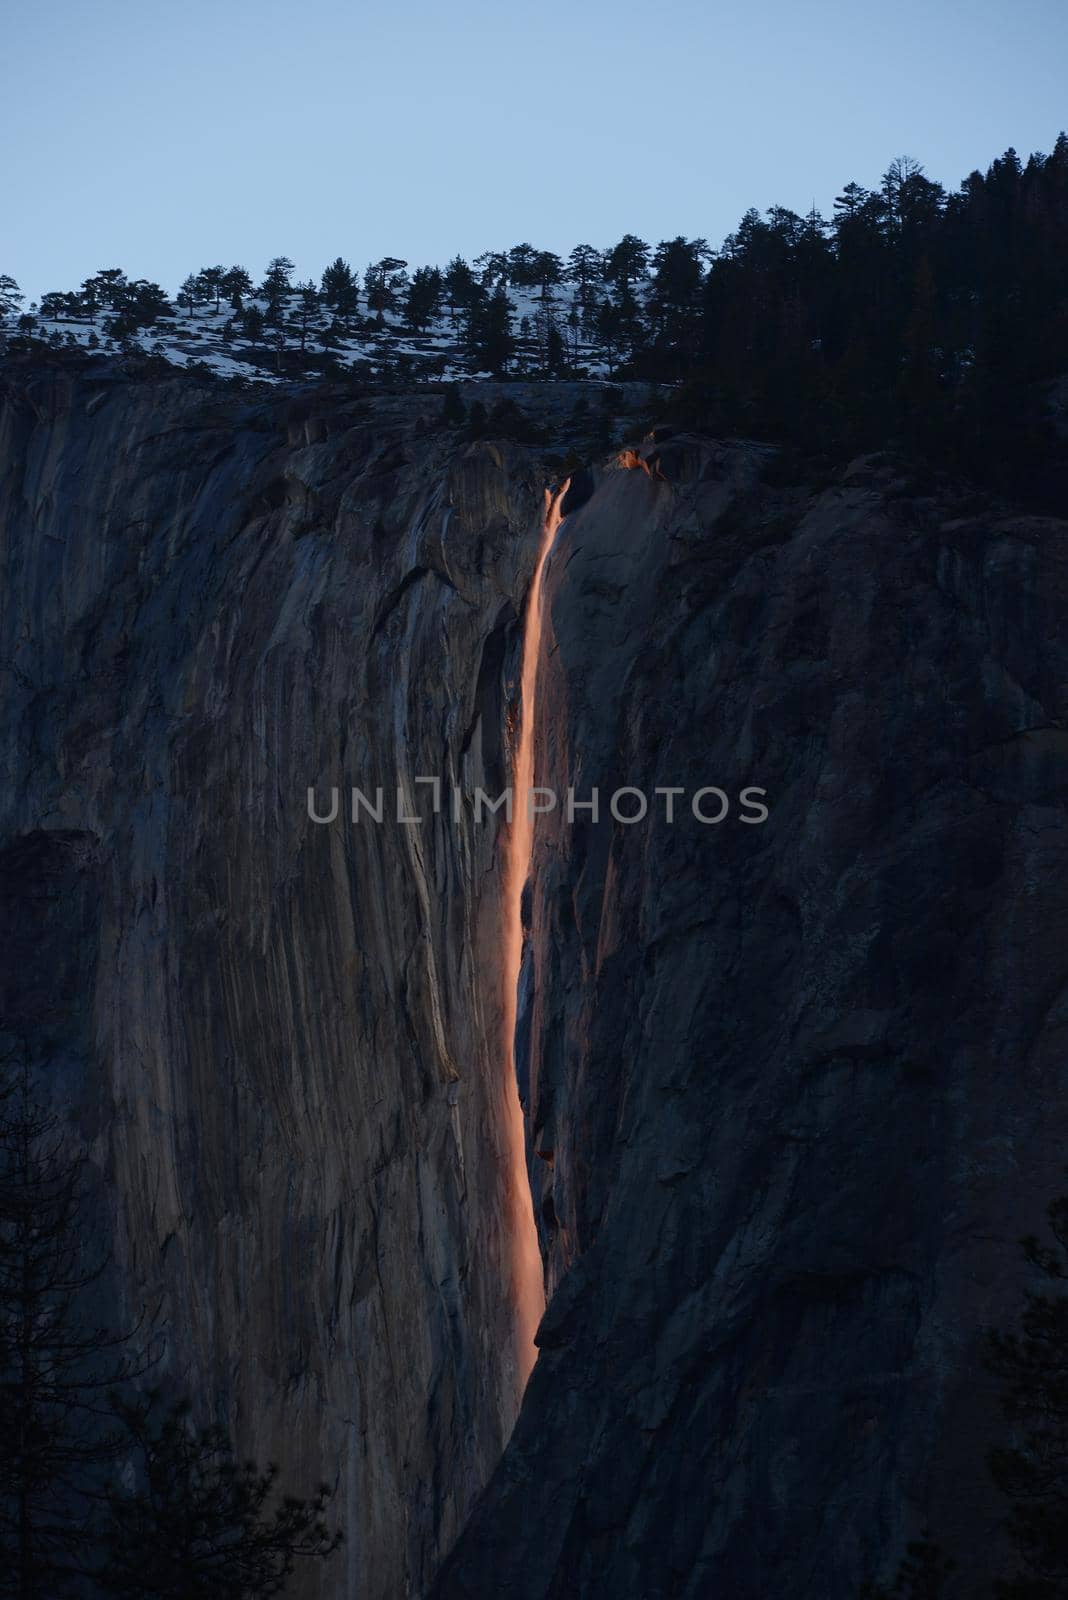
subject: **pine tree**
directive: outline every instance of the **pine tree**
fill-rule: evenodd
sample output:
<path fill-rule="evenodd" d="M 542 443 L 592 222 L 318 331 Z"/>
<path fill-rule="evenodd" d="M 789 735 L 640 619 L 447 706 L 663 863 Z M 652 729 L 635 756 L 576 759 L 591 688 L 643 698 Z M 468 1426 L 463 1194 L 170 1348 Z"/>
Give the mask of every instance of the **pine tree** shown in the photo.
<path fill-rule="evenodd" d="M 365 290 L 369 310 L 382 314 L 387 310 L 395 312 L 399 309 L 400 302 L 408 287 L 407 264 L 404 260 L 388 256 L 368 267 L 365 276 Z"/>
<path fill-rule="evenodd" d="M 506 287 L 509 281 L 509 263 L 508 256 L 501 252 L 487 251 L 475 259 L 473 265 L 479 272 L 479 281 L 484 289 L 491 290 L 496 287 Z"/>
<path fill-rule="evenodd" d="M 895 438 L 1040 509 L 1061 509 L 1068 482 L 1049 386 L 1068 370 L 1068 313 L 1063 270 L 1068 242 L 1068 137 L 1060 135 L 1050 156 L 1034 153 L 1024 164 L 1012 148 L 947 196 L 909 157 L 891 163 L 876 191 L 849 182 L 836 199 L 832 224 L 779 207 L 747 213 L 708 266 L 704 241 L 662 241 L 648 288 L 649 246 L 629 233 L 603 254 L 578 244 L 568 257 L 565 277 L 574 285 L 583 335 L 597 338 L 610 365 L 651 381 L 682 381 L 674 415 L 756 434 L 842 459 Z M 503 374 L 516 363 L 504 287 L 541 284 L 543 310 L 551 310 L 560 259 L 524 241 L 507 252 L 486 252 L 472 267 L 456 256 L 441 277 L 454 327 L 462 325 L 467 364 Z M 120 336 L 152 319 L 151 305 L 116 267 L 85 280 L 80 297 L 50 293 L 43 308 L 51 317 L 74 318 L 109 310 Z M 403 302 L 411 326 L 422 329 L 434 314 L 433 267 L 421 268 L 409 287 L 403 262 L 386 257 L 368 271 L 367 288 L 379 329 Z M 272 330 L 284 329 L 292 263 L 278 257 L 268 271 L 266 318 Z M 324 292 L 342 324 L 357 300 L 351 269 L 339 257 L 323 275 Z M 537 354 L 523 335 L 517 363 L 549 366 L 548 323 L 543 317 Z M 229 269 L 222 285 L 236 311 L 248 289 L 244 269 Z M 211 267 L 194 279 L 191 310 L 207 288 L 218 305 L 220 286 Z M 576 328 L 567 318 L 567 353 L 574 361 L 578 348 Z M 612 302 L 605 305 L 600 283 L 610 286 Z"/>
<path fill-rule="evenodd" d="M 290 279 L 295 268 L 293 263 L 286 255 L 273 258 L 268 264 L 260 293 L 271 304 L 279 302 L 290 292 Z"/>
<path fill-rule="evenodd" d="M 582 318 L 578 307 L 573 305 L 566 320 L 569 332 L 570 352 L 572 361 L 577 362 L 579 354 L 582 325 Z"/>
<path fill-rule="evenodd" d="M 653 261 L 653 274 L 648 301 L 656 335 L 665 343 L 676 345 L 685 342 L 699 305 L 703 278 L 702 260 L 710 253 L 704 239 L 689 240 L 679 236 L 658 244 Z"/>
<path fill-rule="evenodd" d="M 0 1418 L 0 1592 L 26 1600 L 56 1600 L 71 1590 L 83 1566 L 90 1536 L 89 1510 L 104 1464 L 113 1459 L 120 1442 L 107 1399 L 111 1392 L 145 1370 L 147 1363 L 129 1353 L 136 1330 L 117 1332 L 96 1322 L 91 1306 L 107 1261 L 88 1259 L 82 1241 L 92 1235 L 86 1221 L 87 1162 L 71 1152 L 56 1119 L 36 1101 L 25 1064 L 7 1064 L 0 1110 Z"/>
<path fill-rule="evenodd" d="M 80 296 L 84 312 L 88 317 L 91 324 L 95 324 L 95 318 L 100 306 L 99 286 L 96 278 L 90 277 L 82 282 Z"/>
<path fill-rule="evenodd" d="M 617 367 L 620 363 L 632 360 L 635 352 L 641 342 L 643 330 L 640 308 L 630 285 L 625 283 L 620 286 L 615 300 L 606 299 L 598 305 L 593 322 L 593 331 L 609 369 L 609 377 L 614 376 Z"/>
<path fill-rule="evenodd" d="M 471 268 L 463 258 L 456 256 L 448 263 L 443 279 L 445 292 L 448 298 L 449 310 L 454 322 L 461 313 L 468 312 L 475 301 L 482 297 L 483 292 Z"/>
<path fill-rule="evenodd" d="M 252 293 L 253 285 L 251 276 L 243 266 L 233 264 L 226 272 L 221 282 L 222 289 L 229 299 L 231 307 L 236 313 L 242 311 L 243 297 Z"/>
<path fill-rule="evenodd" d="M 227 275 L 225 267 L 221 265 L 216 265 L 201 269 L 198 278 L 208 296 L 214 296 L 216 313 L 219 311 L 224 282 Z"/>
<path fill-rule="evenodd" d="M 345 328 L 336 316 L 332 320 L 318 331 L 317 338 L 324 351 L 328 352 L 339 348 L 343 341 L 345 334 Z"/>
<path fill-rule="evenodd" d="M 855 219 L 860 213 L 870 198 L 869 192 L 856 182 L 849 182 L 844 188 L 842 192 L 833 202 L 836 227 Z"/>
<path fill-rule="evenodd" d="M 15 279 L 7 274 L 0 274 L 0 316 L 16 315 L 24 298 Z"/>
<path fill-rule="evenodd" d="M 420 267 L 414 274 L 408 289 L 405 304 L 405 316 L 409 325 L 416 331 L 423 331 L 429 322 L 438 315 L 442 293 L 442 277 L 438 268 Z"/>
<path fill-rule="evenodd" d="M 147 280 L 138 279 L 128 285 L 122 316 L 132 330 L 153 326 L 160 316 L 166 315 L 171 309 L 167 295 L 160 285 Z"/>
<path fill-rule="evenodd" d="M 634 234 L 627 234 L 606 253 L 603 267 L 605 281 L 616 285 L 621 288 L 629 287 L 646 275 L 650 247 Z"/>
<path fill-rule="evenodd" d="M 567 348 L 557 318 L 551 307 L 539 304 L 535 317 L 535 327 L 542 370 L 550 376 L 559 376 L 567 367 Z"/>
<path fill-rule="evenodd" d="M 515 287 L 533 287 L 538 283 L 537 264 L 538 253 L 530 243 L 522 243 L 513 247 L 508 253 L 507 260 L 508 279 Z"/>
<path fill-rule="evenodd" d="M 301 354 L 305 353 L 308 332 L 317 319 L 319 311 L 319 297 L 313 281 L 309 281 L 297 284 L 298 294 L 297 324 L 299 329 Z"/>
<path fill-rule="evenodd" d="M 207 296 L 206 288 L 199 276 L 190 273 L 179 287 L 178 301 L 180 305 L 184 304 L 190 315 L 194 313 L 197 306 L 203 304 Z"/>
<path fill-rule="evenodd" d="M 252 304 L 245 307 L 241 315 L 241 319 L 243 330 L 251 345 L 255 348 L 262 344 L 265 328 L 265 321 L 263 313 L 258 306 Z"/>
<path fill-rule="evenodd" d="M 1011 1440 L 990 1450 L 987 1463 L 994 1482 L 1008 1502 L 1007 1530 L 1018 1568 L 1011 1576 L 994 1579 L 995 1600 L 1063 1600 L 1068 1593 L 1068 1195 L 1052 1201 L 1046 1213 L 1054 1242 L 1052 1248 L 1031 1235 L 1020 1241 L 1026 1261 L 1046 1283 L 1046 1290 L 1028 1289 L 1017 1329 L 987 1331 L 983 1356 L 988 1370 L 1002 1382 L 1001 1403 Z M 910 1546 L 891 1589 L 869 1584 L 862 1592 L 862 1600 L 889 1600 L 889 1596 L 903 1596 L 910 1600 L 940 1600 L 953 1565 L 927 1534 Z"/>
<path fill-rule="evenodd" d="M 603 277 L 605 263 L 601 252 L 587 244 L 581 244 L 574 247 L 569 254 L 566 269 L 566 278 L 575 285 L 577 298 L 580 306 L 585 307 L 594 296 L 597 284 Z"/>
<path fill-rule="evenodd" d="M 115 1482 L 108 1491 L 101 1535 L 103 1551 L 95 1576 L 102 1592 L 116 1600 L 251 1600 L 282 1593 L 299 1563 L 327 1560 L 341 1544 L 341 1533 L 330 1529 L 325 1518 L 331 1491 L 323 1484 L 307 1499 L 278 1494 L 276 1467 L 262 1471 L 252 1462 L 238 1463 L 229 1437 L 221 1427 L 195 1427 L 184 1402 L 162 1410 L 157 1397 L 117 1406 L 126 1436 L 125 1476 L 133 1469 L 134 1488 Z"/>
<path fill-rule="evenodd" d="M 100 269 L 96 275 L 96 280 L 100 287 L 100 297 L 103 303 L 112 308 L 116 308 L 120 300 L 126 280 L 126 275 L 123 269 L 117 268 Z"/>
<path fill-rule="evenodd" d="M 532 267 L 535 282 L 539 287 L 542 303 L 552 299 L 552 290 L 563 281 L 564 273 L 563 263 L 557 254 L 547 251 L 541 251 L 536 254 Z"/>
<path fill-rule="evenodd" d="M 915 274 L 912 304 L 904 329 L 900 387 L 903 423 L 910 437 L 919 443 L 930 446 L 938 444 L 942 415 L 940 379 L 940 352 L 938 346 L 938 320 L 934 277 L 928 257 L 922 256 Z"/>
<path fill-rule="evenodd" d="M 909 156 L 903 155 L 894 159 L 883 176 L 881 188 L 886 226 L 891 233 L 899 233 L 904 215 L 904 198 L 911 180 L 923 172 L 922 165 Z"/>
<path fill-rule="evenodd" d="M 546 345 L 546 364 L 549 375 L 556 377 L 566 372 L 568 364 L 566 343 L 556 320 L 551 319 L 548 326 Z"/>
<path fill-rule="evenodd" d="M 265 326 L 275 332 L 284 329 L 285 322 L 287 297 L 278 296 L 272 299 L 268 299 L 263 308 L 263 318 Z"/>
<path fill-rule="evenodd" d="M 614 301 L 606 299 L 598 306 L 593 330 L 603 358 L 608 368 L 608 377 L 614 377 L 625 348 L 625 340 L 620 311 Z"/>
<path fill-rule="evenodd" d="M 342 320 L 355 314 L 358 307 L 358 287 L 356 277 L 350 265 L 339 255 L 323 272 L 321 283 L 321 292 L 324 303 L 331 307 Z"/>
<path fill-rule="evenodd" d="M 82 305 L 92 321 L 100 308 L 118 309 L 125 288 L 126 278 L 125 272 L 120 268 L 99 269 L 96 274 L 84 280 L 81 289 Z"/>
<path fill-rule="evenodd" d="M 473 371 L 489 371 L 495 376 L 501 376 L 506 370 L 514 352 L 514 340 L 512 332 L 512 307 L 503 285 L 499 284 L 488 298 L 473 304 L 469 316 L 466 343 L 467 357 Z"/>
<path fill-rule="evenodd" d="M 1068 1591 L 1068 1287 L 1068 1196 L 1056 1199 L 1048 1208 L 1048 1221 L 1055 1243 L 1051 1249 L 1032 1235 L 1021 1242 L 1026 1259 L 1049 1286 L 1044 1292 L 1028 1290 L 1018 1330 L 989 1333 L 986 1354 L 989 1370 L 1002 1381 L 1002 1408 L 1012 1431 L 1012 1443 L 993 1448 L 988 1460 L 993 1481 L 1009 1502 L 1008 1532 L 1020 1566 L 1011 1578 L 996 1585 L 998 1600 L 1061 1600 Z"/>

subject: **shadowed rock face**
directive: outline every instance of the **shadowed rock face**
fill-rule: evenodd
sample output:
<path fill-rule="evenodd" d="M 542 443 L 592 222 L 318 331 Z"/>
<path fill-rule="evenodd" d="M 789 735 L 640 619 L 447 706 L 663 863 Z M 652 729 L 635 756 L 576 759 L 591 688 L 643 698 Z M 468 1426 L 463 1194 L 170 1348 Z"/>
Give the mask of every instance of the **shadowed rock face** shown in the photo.
<path fill-rule="evenodd" d="M 517 1430 L 435 1593 L 443 1600 L 497 1592 L 517 1598 L 713 1596 L 845 1600 L 928 1519 L 976 1576 L 988 1576 L 997 1514 L 983 1485 L 990 1396 L 975 1359 L 979 1326 L 1018 1309 L 1017 1240 L 1062 1185 L 1068 1009 L 1068 632 L 1068 525 L 1051 520 L 969 515 L 866 461 L 818 496 L 760 487 L 763 451 L 675 439 L 608 474 L 563 526 L 545 579 L 549 614 L 537 733 L 540 780 L 588 800 L 591 788 L 719 785 L 733 800 L 728 819 L 703 828 L 681 807 L 676 824 L 541 820 L 536 851 L 526 1021 L 533 1181 L 553 1292 Z M 767 789 L 767 824 L 743 826 L 733 798 L 746 783 Z"/>
<path fill-rule="evenodd" d="M 349 1541 L 323 1586 L 330 1597 L 734 1597 L 842 1600 L 925 1519 L 979 1549 L 996 1516 L 981 1487 L 986 1418 L 976 1331 L 1017 1304 L 1016 1241 L 1062 1182 L 1068 935 L 1068 524 L 983 514 L 867 460 L 822 493 L 768 485 L 769 451 L 669 435 L 577 484 L 546 575 L 546 631 L 535 732 L 537 781 L 602 797 L 602 820 L 538 820 L 517 1050 L 551 1301 L 517 1427 L 498 1465 L 515 1413 L 499 986 L 500 842 L 493 822 L 349 823 L 346 791 L 426 775 L 496 794 L 508 778 L 519 616 L 535 552 L 546 466 L 522 450 L 418 430 L 418 400 L 381 400 L 371 417 L 339 400 L 250 402 L 192 386 L 53 372 L 6 382 L 0 419 L 0 887 L 0 1031 L 49 1073 L 108 1183 L 110 1226 L 130 1305 L 161 1293 L 171 1329 L 168 1373 L 233 1422 L 242 1448 L 281 1462 L 294 1485 L 334 1482 Z M 646 792 L 654 814 L 630 827 L 607 816 L 607 796 L 625 784 Z M 697 823 L 688 796 L 712 784 L 731 798 L 722 824 Z M 335 824 L 308 820 L 307 786 L 342 790 Z M 747 784 L 767 789 L 768 822 L 743 825 L 736 797 Z M 669 827 L 655 787 L 684 788 Z"/>
<path fill-rule="evenodd" d="M 411 405 L 367 419 L 215 399 L 185 383 L 145 385 L 51 374 L 8 388 L 0 430 L 3 467 L 0 739 L 1 1029 L 43 1067 L 108 1179 L 114 1242 L 132 1306 L 161 1294 L 170 1330 L 167 1375 L 231 1419 L 242 1448 L 281 1463 L 294 1486 L 334 1483 L 348 1541 L 327 1575 L 330 1594 L 420 1595 L 498 1457 L 516 1412 L 502 1127 L 495 826 L 395 823 L 395 782 L 423 774 L 497 793 L 509 761 L 502 734 L 521 604 L 540 525 L 542 474 L 505 446 L 458 447 L 436 434 L 418 439 Z M 348 822 L 349 785 L 385 788 L 386 823 Z M 318 827 L 306 815 L 309 784 L 325 814 L 332 784 L 341 789 L 339 821 Z"/>

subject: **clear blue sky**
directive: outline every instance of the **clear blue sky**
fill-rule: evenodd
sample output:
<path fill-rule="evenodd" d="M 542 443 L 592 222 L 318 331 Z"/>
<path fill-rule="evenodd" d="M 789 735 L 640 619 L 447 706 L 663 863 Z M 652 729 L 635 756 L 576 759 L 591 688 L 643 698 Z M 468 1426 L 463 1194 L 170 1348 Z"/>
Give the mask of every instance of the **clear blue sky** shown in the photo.
<path fill-rule="evenodd" d="M 898 0 L 878 5 L 866 0 L 612 0 L 392 0 L 212 0 L 8 0 L 0 33 L 0 134 L 4 159 L 0 264 L 33 298 L 111 264 L 174 288 L 187 272 L 215 262 L 245 264 L 258 276 L 271 255 L 288 253 L 304 278 L 341 253 L 359 268 L 388 252 L 418 264 L 525 241 L 563 251 L 578 241 L 604 245 L 631 230 L 652 241 L 682 233 L 719 245 L 749 205 L 825 210 L 849 178 L 873 187 L 894 154 L 910 153 L 949 186 L 1008 147 L 1048 150 L 1068 117 L 1068 6 L 1058 0 Z"/>

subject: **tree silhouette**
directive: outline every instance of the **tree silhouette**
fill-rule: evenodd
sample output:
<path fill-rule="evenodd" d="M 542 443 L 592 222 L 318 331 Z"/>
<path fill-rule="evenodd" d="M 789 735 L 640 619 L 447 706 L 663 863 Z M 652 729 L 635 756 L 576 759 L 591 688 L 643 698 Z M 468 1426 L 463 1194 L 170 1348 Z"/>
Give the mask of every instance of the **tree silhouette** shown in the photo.
<path fill-rule="evenodd" d="M 238 1462 L 225 1429 L 192 1426 L 187 1402 L 164 1406 L 157 1391 L 137 1398 L 134 1387 L 153 1363 L 136 1338 L 142 1326 L 118 1331 L 97 1319 L 93 1303 L 101 1298 L 106 1258 L 88 1256 L 82 1241 L 91 1234 L 89 1166 L 34 1094 L 26 1065 L 6 1061 L 0 1076 L 0 1591 L 19 1600 L 79 1600 L 89 1592 L 140 1600 L 270 1596 L 281 1592 L 300 1561 L 329 1557 L 342 1540 L 326 1523 L 327 1486 L 304 1499 L 279 1493 L 276 1468 Z"/>
<path fill-rule="evenodd" d="M 0 274 L 0 315 L 5 316 L 16 313 L 24 298 L 15 279 L 8 274 Z"/>
<path fill-rule="evenodd" d="M 579 244 L 572 249 L 568 257 L 566 272 L 567 279 L 574 284 L 579 305 L 585 307 L 594 296 L 596 283 L 603 277 L 604 260 L 601 252 L 587 244 Z"/>
<path fill-rule="evenodd" d="M 205 290 L 207 296 L 214 296 L 216 313 L 219 311 L 221 299 L 227 274 L 226 268 L 220 264 L 203 268 L 197 276 Z"/>
<path fill-rule="evenodd" d="M 442 276 L 438 268 L 420 267 L 414 273 L 407 290 L 405 302 L 405 316 L 409 325 L 416 331 L 423 331 L 431 320 L 438 315 L 443 287 Z"/>
<path fill-rule="evenodd" d="M 368 267 L 365 274 L 365 288 L 369 310 L 379 313 L 397 310 L 408 285 L 407 264 L 403 259 L 387 256 Z"/>
<path fill-rule="evenodd" d="M 990 1474 L 1010 1505 L 1006 1527 L 1020 1566 L 1015 1574 L 995 1587 L 999 1600 L 1061 1600 L 1068 1591 L 1068 1287 L 1068 1198 L 1055 1199 L 1046 1212 L 1055 1245 L 1046 1247 L 1033 1235 L 1021 1241 L 1026 1259 L 1046 1280 L 1046 1291 L 1028 1291 L 1017 1330 L 989 1333 L 986 1354 L 988 1369 L 1002 1381 L 1002 1407 L 1013 1434 L 1012 1442 L 993 1449 L 989 1457 Z"/>
<path fill-rule="evenodd" d="M 465 344 L 468 358 L 472 371 L 488 371 L 497 376 L 504 374 L 512 357 L 514 346 L 512 330 L 512 307 L 503 285 L 499 283 L 491 295 L 474 302 L 469 311 Z"/>
<path fill-rule="evenodd" d="M 241 315 L 241 319 L 243 330 L 254 349 L 262 344 L 265 328 L 265 321 L 263 313 L 258 306 L 252 304 L 245 307 Z"/>
<path fill-rule="evenodd" d="M 1020 1241 L 1026 1260 L 1046 1282 L 1045 1290 L 1028 1289 L 1017 1328 L 987 1331 L 984 1341 L 984 1364 L 1001 1383 L 1001 1407 L 1010 1431 L 1010 1441 L 993 1447 L 987 1457 L 991 1478 L 1009 1503 L 1005 1526 L 1016 1561 L 1016 1571 L 1007 1577 L 992 1577 L 995 1600 L 1064 1600 L 1068 1592 L 1068 1195 L 1055 1199 L 1046 1210 L 1054 1245 L 1048 1246 L 1032 1235 Z M 926 1535 L 907 1551 L 891 1589 L 870 1585 L 861 1590 L 862 1600 L 889 1600 L 889 1596 L 904 1596 L 908 1600 L 940 1600 L 954 1563 L 947 1561 L 938 1545 Z"/>
<path fill-rule="evenodd" d="M 92 315 L 102 306 L 111 309 L 118 309 L 126 279 L 125 271 L 119 268 L 99 269 L 97 273 L 83 282 L 82 289 L 84 302 Z"/>
<path fill-rule="evenodd" d="M 298 298 L 296 319 L 300 337 L 300 352 L 305 354 L 308 332 L 319 317 L 319 296 L 313 282 L 309 281 L 298 284 Z"/>
<path fill-rule="evenodd" d="M 253 1462 L 237 1463 L 227 1432 L 216 1426 L 196 1428 L 184 1402 L 161 1411 L 157 1395 L 134 1404 L 117 1404 L 128 1442 L 137 1487 L 129 1491 L 116 1484 L 108 1491 L 101 1532 L 102 1554 L 96 1577 L 102 1592 L 119 1600 L 245 1600 L 282 1593 L 299 1562 L 327 1560 L 341 1543 L 342 1534 L 329 1528 L 325 1513 L 332 1492 L 323 1484 L 307 1499 L 278 1494 L 276 1467 L 260 1471 Z"/>
<path fill-rule="evenodd" d="M 538 253 L 530 243 L 525 242 L 512 247 L 507 254 L 508 281 L 516 287 L 533 287 L 538 283 L 537 268 Z"/>
<path fill-rule="evenodd" d="M 422 333 L 439 314 L 442 293 L 470 370 L 506 376 L 515 362 L 507 285 L 541 290 L 536 353 L 523 329 L 518 365 L 558 374 L 580 359 L 580 331 L 609 375 L 671 387 L 663 420 L 770 441 L 839 465 L 865 451 L 889 448 L 969 477 L 1038 509 L 1060 510 L 1068 493 L 1063 377 L 1068 368 L 1068 306 L 1063 265 L 1068 253 L 1068 136 L 1061 134 L 1049 156 L 1035 153 L 1024 163 L 1012 148 L 948 193 L 909 156 L 893 159 L 874 188 L 851 180 L 839 190 L 831 222 L 778 205 L 762 212 L 751 207 L 715 253 L 701 239 L 669 238 L 654 246 L 629 232 L 605 251 L 577 244 L 565 260 L 526 241 L 467 262 L 455 256 L 444 271 L 424 265 L 409 280 L 404 261 L 388 256 L 368 268 L 364 285 L 371 317 L 383 333 L 403 306 L 408 326 Z M 119 317 L 113 331 L 120 339 L 139 325 L 122 269 L 111 268 L 86 279 L 79 296 L 52 292 L 43 313 L 71 320 L 108 308 Z M 247 273 L 211 267 L 182 284 L 190 311 L 209 293 L 217 306 L 226 292 L 236 312 L 248 292 Z M 358 301 L 353 271 L 340 256 L 323 272 L 322 294 L 345 333 Z M 262 290 L 270 333 L 285 329 L 293 263 L 281 256 L 270 263 Z M 412 357 L 383 348 L 373 359 L 380 381 L 399 380 Z M 571 304 L 556 309 L 561 281 L 569 284 Z M 553 318 L 566 346 L 548 348 Z"/>
<path fill-rule="evenodd" d="M 7 1063 L 0 1109 L 0 1418 L 0 1592 L 28 1600 L 55 1600 L 69 1591 L 83 1567 L 90 1510 L 103 1465 L 113 1458 L 121 1440 L 107 1397 L 147 1368 L 148 1360 L 129 1351 L 137 1328 L 118 1331 L 95 1319 L 91 1299 L 105 1269 L 107 1259 L 86 1257 L 88 1175 L 86 1160 L 72 1151 L 55 1117 L 35 1099 L 26 1065 Z"/>
<path fill-rule="evenodd" d="M 179 304 L 184 304 L 191 316 L 198 306 L 204 304 L 210 296 L 211 291 L 200 276 L 195 274 L 189 274 L 180 286 L 178 297 Z"/>
<path fill-rule="evenodd" d="M 222 290 L 228 296 L 232 310 L 237 311 L 242 310 L 243 297 L 252 293 L 253 285 L 251 276 L 243 266 L 235 264 L 227 270 L 221 282 Z"/>
<path fill-rule="evenodd" d="M 631 286 L 646 274 L 650 246 L 636 236 L 628 233 L 606 253 L 603 270 L 605 280 L 621 288 Z"/>
<path fill-rule="evenodd" d="M 443 281 L 451 315 L 455 319 L 459 313 L 469 310 L 472 304 L 482 296 L 481 286 L 470 266 L 458 255 L 450 261 L 445 271 Z"/>
<path fill-rule="evenodd" d="M 268 264 L 260 293 L 272 304 L 278 302 L 289 292 L 291 276 L 294 270 L 294 264 L 286 255 L 273 258 Z"/>
<path fill-rule="evenodd" d="M 339 318 L 343 319 L 354 314 L 358 305 L 358 290 L 356 277 L 351 266 L 339 255 L 323 272 L 321 282 L 321 295 L 324 303 L 332 308 Z"/>

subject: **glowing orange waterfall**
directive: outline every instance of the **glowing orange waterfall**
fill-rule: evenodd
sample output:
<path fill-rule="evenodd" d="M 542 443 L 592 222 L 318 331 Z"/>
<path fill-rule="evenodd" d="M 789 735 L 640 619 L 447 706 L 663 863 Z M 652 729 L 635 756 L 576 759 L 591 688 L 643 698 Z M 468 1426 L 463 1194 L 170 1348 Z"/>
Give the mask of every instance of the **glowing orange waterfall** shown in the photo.
<path fill-rule="evenodd" d="M 560 507 L 569 485 L 569 479 L 553 494 L 546 490 L 542 534 L 526 607 L 520 686 L 520 722 L 514 762 L 512 819 L 506 846 L 504 894 L 504 1025 L 508 1079 L 506 1084 L 507 1136 L 511 1168 L 510 1190 L 513 1294 L 517 1316 L 517 1367 L 521 1387 L 525 1386 L 536 1357 L 534 1337 L 545 1306 L 542 1268 L 525 1155 L 525 1131 L 516 1078 L 515 1043 L 518 986 L 523 944 L 521 904 L 532 856 L 533 822 L 528 803 L 534 779 L 534 728 L 537 675 L 542 639 L 541 599 L 545 564 L 562 517 Z"/>

